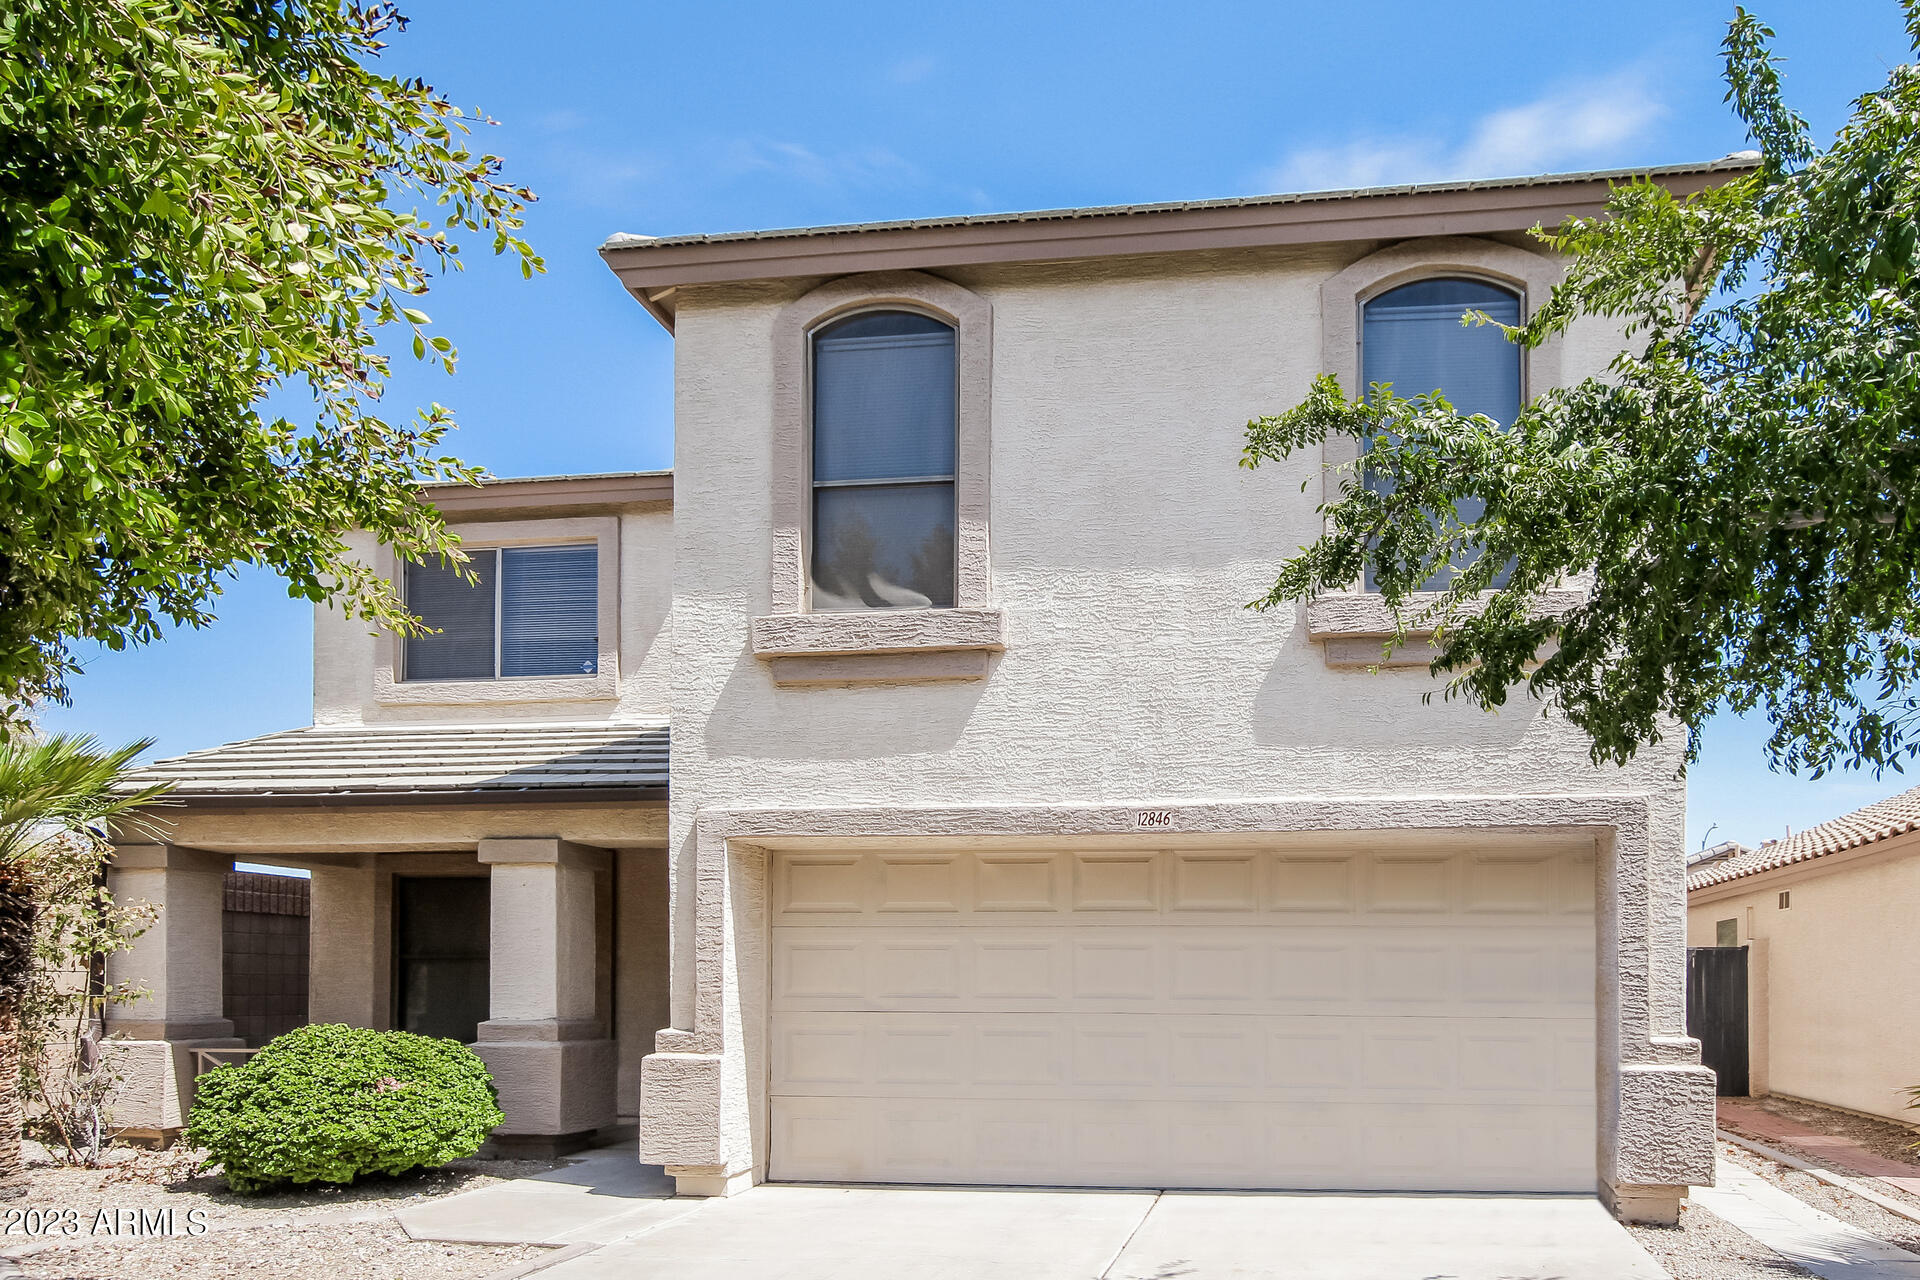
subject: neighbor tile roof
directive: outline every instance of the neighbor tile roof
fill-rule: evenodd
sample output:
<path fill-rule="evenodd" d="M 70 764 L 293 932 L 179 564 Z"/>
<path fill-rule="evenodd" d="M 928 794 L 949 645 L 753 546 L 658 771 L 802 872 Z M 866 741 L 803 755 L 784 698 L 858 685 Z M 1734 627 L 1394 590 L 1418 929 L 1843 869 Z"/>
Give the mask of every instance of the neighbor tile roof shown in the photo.
<path fill-rule="evenodd" d="M 1920 787 L 1915 787 L 1882 801 L 1786 837 L 1737 854 L 1701 865 L 1688 875 L 1688 889 L 1698 889 L 1848 850 L 1920 829 Z"/>
<path fill-rule="evenodd" d="M 662 722 L 313 727 L 271 734 L 155 762 L 134 772 L 133 784 L 172 781 L 171 799 L 250 799 L 295 802 L 299 799 L 498 797 L 613 790 L 664 795 L 668 777 L 668 730 Z"/>

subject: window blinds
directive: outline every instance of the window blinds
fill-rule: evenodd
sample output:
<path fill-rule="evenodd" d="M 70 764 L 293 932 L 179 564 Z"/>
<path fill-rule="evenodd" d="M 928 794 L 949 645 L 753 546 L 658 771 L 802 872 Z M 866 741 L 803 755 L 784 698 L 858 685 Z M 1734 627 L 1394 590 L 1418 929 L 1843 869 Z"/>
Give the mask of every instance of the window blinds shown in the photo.
<path fill-rule="evenodd" d="M 497 554 L 491 550 L 470 551 L 470 568 L 479 578 L 478 586 L 463 581 L 453 568 L 436 561 L 405 566 L 405 602 L 408 609 L 437 633 L 406 638 L 403 665 L 405 680 L 435 680 L 488 678 L 494 675 L 495 654 L 494 599 Z"/>
<path fill-rule="evenodd" d="M 509 548 L 502 550 L 500 616 L 500 675 L 507 676 L 594 674 L 598 664 L 597 546 L 588 544 L 534 548 Z"/>
<path fill-rule="evenodd" d="M 815 343 L 814 476 L 817 483 L 952 476 L 955 447 L 955 348 L 952 330 L 934 334 L 918 333 L 868 337 L 819 337 Z"/>
<path fill-rule="evenodd" d="M 598 669 L 599 653 L 597 544 L 570 544 L 557 546 L 491 549 L 468 552 L 480 583 L 472 587 L 439 563 L 406 566 L 406 605 L 437 633 L 405 640 L 403 680 L 414 681 L 595 674 Z"/>
<path fill-rule="evenodd" d="M 1423 281 L 1388 292 L 1366 305 L 1362 336 L 1363 384 L 1390 383 L 1394 394 L 1406 400 L 1439 389 L 1460 413 L 1486 415 L 1505 425 L 1514 422 L 1520 402 L 1520 349 L 1491 325 L 1463 326 L 1460 319 L 1466 310 L 1479 309 L 1503 324 L 1520 323 L 1519 299 L 1501 289 L 1472 280 Z"/>

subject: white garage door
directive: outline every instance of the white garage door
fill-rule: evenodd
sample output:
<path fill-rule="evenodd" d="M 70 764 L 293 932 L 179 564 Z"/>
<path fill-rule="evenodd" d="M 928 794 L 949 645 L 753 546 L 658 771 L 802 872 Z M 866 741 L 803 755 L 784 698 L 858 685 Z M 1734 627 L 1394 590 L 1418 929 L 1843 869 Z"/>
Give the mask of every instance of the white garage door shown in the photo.
<path fill-rule="evenodd" d="M 780 1180 L 1166 1187 L 1591 1191 L 1595 1184 L 1593 859 L 1590 849 L 1405 846 L 1388 848 L 1068 851 L 893 850 L 777 854 L 774 863 L 770 1177 Z"/>

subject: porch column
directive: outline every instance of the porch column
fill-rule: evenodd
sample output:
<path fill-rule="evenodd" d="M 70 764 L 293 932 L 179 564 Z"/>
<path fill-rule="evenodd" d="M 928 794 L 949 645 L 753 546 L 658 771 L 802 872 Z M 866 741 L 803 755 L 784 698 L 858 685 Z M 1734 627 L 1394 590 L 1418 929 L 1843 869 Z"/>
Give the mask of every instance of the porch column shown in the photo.
<path fill-rule="evenodd" d="M 381 980 L 387 969 L 384 914 L 378 901 L 374 855 L 359 855 L 341 865 L 313 865 L 310 870 L 309 1021 L 313 1023 L 340 1023 L 355 1027 L 385 1029 L 389 1023 L 385 983 Z"/>
<path fill-rule="evenodd" d="M 112 1104 L 115 1121 L 133 1136 L 166 1141 L 183 1126 L 191 1098 L 194 1048 L 239 1047 L 232 1022 L 223 1016 L 223 935 L 224 873 L 232 868 L 232 857 L 165 844 L 117 844 L 108 871 L 108 889 L 118 902 L 147 901 L 157 909 L 156 921 L 129 948 L 107 957 L 107 982 L 141 987 L 148 993 L 134 1002 L 108 1006 L 105 1015 L 107 1033 L 117 1037 L 115 1067 L 121 1078 Z"/>
<path fill-rule="evenodd" d="M 616 1045 L 609 1033 L 608 1011 L 599 1007 L 597 901 L 612 866 L 609 852 L 553 838 L 497 838 L 479 840 L 479 860 L 491 869 L 489 1020 L 479 1025 L 476 1050 L 492 1071 L 506 1121 L 495 1132 L 495 1141 L 509 1150 L 562 1153 L 587 1146 L 594 1131 L 615 1124 Z"/>

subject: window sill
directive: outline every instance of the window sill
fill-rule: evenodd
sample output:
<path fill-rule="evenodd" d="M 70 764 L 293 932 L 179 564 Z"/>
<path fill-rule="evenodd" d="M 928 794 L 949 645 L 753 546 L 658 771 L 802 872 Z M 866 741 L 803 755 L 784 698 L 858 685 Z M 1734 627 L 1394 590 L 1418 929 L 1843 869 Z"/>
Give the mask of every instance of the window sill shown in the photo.
<path fill-rule="evenodd" d="M 1394 613 L 1376 592 L 1351 592 L 1324 595 L 1308 602 L 1306 618 L 1308 639 L 1322 645 L 1327 665 L 1351 667 L 1426 668 L 1440 652 L 1429 640 L 1431 629 L 1411 628 L 1408 639 L 1389 656 L 1383 657 L 1383 642 L 1396 633 Z M 1586 599 L 1586 593 L 1578 590 L 1558 590 L 1545 593 L 1537 611 L 1546 617 L 1567 613 Z M 1440 593 L 1419 592 L 1403 606 L 1403 612 L 1417 617 L 1439 598 Z"/>
<path fill-rule="evenodd" d="M 618 696 L 617 673 L 603 672 L 592 675 L 502 678 L 449 681 L 396 681 L 376 676 L 374 701 L 383 706 L 419 705 L 464 706 L 550 702 L 614 701 Z"/>
<path fill-rule="evenodd" d="M 1005 620 L 1002 611 L 989 609 L 921 609 L 915 610 L 806 614 L 778 614 L 754 618 L 750 626 L 754 656 L 768 662 L 778 685 L 832 685 L 974 680 L 986 677 L 990 654 L 1005 650 Z"/>

